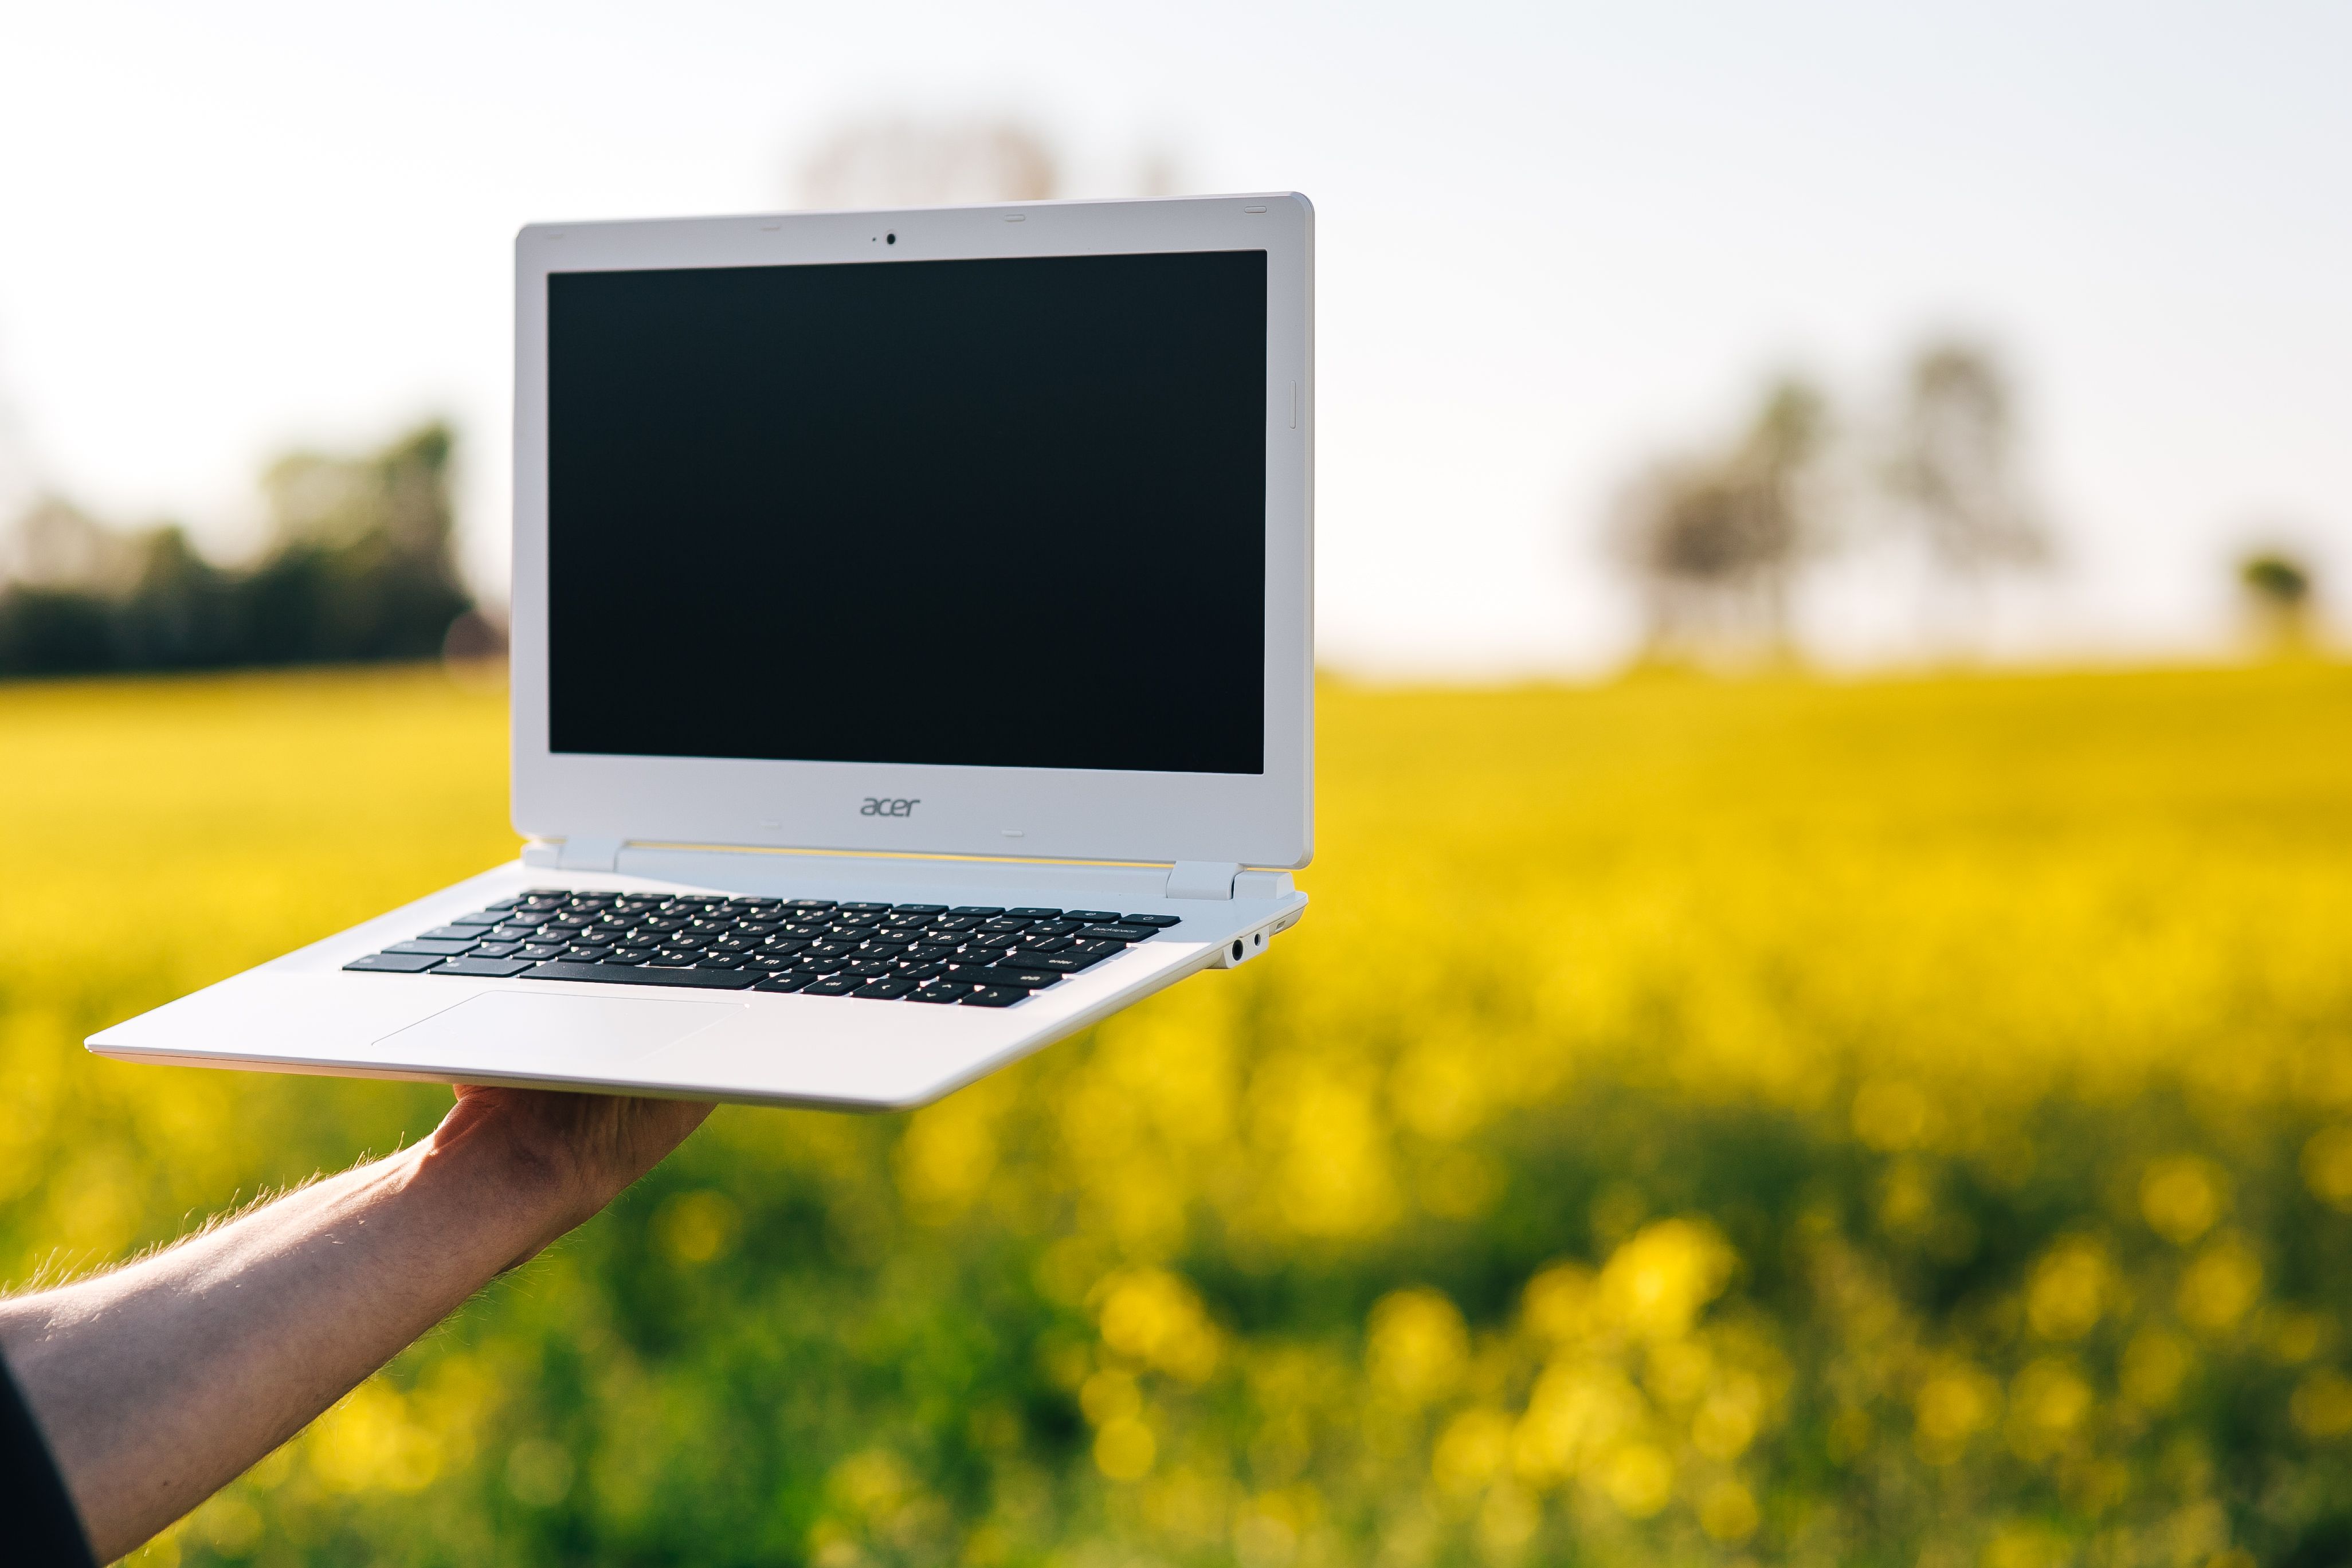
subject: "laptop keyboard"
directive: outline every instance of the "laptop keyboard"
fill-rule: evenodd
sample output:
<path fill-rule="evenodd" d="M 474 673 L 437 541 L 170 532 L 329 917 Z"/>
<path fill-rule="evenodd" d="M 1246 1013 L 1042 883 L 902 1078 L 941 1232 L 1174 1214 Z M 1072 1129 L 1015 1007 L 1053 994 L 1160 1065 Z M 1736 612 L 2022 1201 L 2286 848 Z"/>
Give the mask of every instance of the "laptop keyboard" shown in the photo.
<path fill-rule="evenodd" d="M 1181 923 L 1176 917 L 1102 910 L 902 904 L 688 894 L 588 892 L 541 888 L 495 903 L 343 966 L 351 971 L 591 982 L 720 990 L 744 990 L 995 1007 L 1009 1006 Z"/>

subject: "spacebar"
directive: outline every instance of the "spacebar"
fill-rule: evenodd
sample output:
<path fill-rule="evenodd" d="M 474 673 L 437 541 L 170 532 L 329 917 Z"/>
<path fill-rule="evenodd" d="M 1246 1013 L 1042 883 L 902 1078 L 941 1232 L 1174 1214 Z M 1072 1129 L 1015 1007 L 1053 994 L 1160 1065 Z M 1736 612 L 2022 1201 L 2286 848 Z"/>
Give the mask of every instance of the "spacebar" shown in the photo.
<path fill-rule="evenodd" d="M 590 982 L 716 989 L 744 989 L 761 977 L 761 971 L 682 968 L 658 968 L 573 962 L 549 961 L 521 973 L 517 978 Z"/>

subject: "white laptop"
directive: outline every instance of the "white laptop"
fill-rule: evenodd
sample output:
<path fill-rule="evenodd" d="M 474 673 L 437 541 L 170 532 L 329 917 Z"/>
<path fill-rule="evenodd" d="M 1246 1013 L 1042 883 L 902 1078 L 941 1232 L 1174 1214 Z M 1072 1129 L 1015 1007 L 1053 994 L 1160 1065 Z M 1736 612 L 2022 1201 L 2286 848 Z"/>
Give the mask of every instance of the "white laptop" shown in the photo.
<path fill-rule="evenodd" d="M 532 226 L 517 237 L 511 812 L 528 843 L 520 859 L 91 1037 L 90 1050 L 124 1060 L 875 1110 L 917 1106 L 1194 973 L 1253 961 L 1305 908 L 1288 873 L 1311 855 L 1312 207 L 1297 195 Z"/>

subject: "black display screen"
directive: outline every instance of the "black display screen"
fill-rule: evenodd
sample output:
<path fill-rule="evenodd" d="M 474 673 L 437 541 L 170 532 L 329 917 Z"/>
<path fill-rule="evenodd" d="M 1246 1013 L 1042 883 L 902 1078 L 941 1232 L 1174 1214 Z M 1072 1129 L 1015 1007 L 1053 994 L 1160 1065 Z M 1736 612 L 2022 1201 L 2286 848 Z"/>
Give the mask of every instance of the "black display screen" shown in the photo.
<path fill-rule="evenodd" d="M 560 752 L 1255 773 L 1264 770 L 1266 253 L 1228 252 L 559 273 L 548 279 L 550 748 Z"/>

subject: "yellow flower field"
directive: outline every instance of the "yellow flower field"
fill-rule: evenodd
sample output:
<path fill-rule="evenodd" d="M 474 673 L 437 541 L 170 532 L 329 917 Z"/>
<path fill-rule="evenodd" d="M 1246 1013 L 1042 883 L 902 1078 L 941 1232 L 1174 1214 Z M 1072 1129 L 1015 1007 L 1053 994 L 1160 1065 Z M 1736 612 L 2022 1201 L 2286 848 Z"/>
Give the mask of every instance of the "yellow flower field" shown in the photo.
<path fill-rule="evenodd" d="M 2352 669 L 2287 663 L 2257 668 L 1867 681 L 1635 679 L 1599 688 L 1322 691 L 1315 906 L 1265 963 L 1206 976 L 914 1117 L 865 1120 L 731 1109 L 604 1219 L 485 1298 L 143 1555 L 151 1563 L 1246 1564 L 1802 1561 L 1945 1564 L 2333 1563 L 2352 1542 Z M 0 906 L 0 1273 L 18 1283 L 118 1258 L 263 1190 L 424 1132 L 447 1100 L 431 1088 L 122 1067 L 79 1050 L 89 1030 L 509 856 L 502 697 L 408 669 L 0 687 L 0 805 L 9 852 Z"/>

